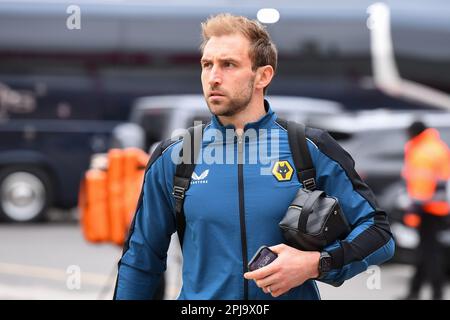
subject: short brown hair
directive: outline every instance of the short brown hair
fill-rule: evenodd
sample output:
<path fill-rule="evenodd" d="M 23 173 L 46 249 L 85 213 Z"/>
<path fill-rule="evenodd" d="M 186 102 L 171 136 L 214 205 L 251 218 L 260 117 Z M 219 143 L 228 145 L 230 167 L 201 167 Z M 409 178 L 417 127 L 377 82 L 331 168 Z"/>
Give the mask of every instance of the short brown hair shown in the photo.
<path fill-rule="evenodd" d="M 275 73 L 277 66 L 277 50 L 268 33 L 265 27 L 255 20 L 251 20 L 242 16 L 234 16 L 228 13 L 223 13 L 209 17 L 206 21 L 201 23 L 203 40 L 200 49 L 202 53 L 206 44 L 212 36 L 219 36 L 239 33 L 249 40 L 250 44 L 249 54 L 252 62 L 252 69 L 255 70 L 259 67 L 267 65 L 271 65 Z M 268 86 L 264 88 L 264 93 L 265 93 Z"/>

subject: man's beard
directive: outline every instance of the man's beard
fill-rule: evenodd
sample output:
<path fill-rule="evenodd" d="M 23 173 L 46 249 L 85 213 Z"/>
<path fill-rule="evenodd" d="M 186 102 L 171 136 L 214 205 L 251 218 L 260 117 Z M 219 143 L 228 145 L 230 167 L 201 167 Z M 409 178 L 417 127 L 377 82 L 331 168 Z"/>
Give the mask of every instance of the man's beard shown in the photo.
<path fill-rule="evenodd" d="M 229 102 L 221 110 L 213 111 L 213 107 L 214 103 L 211 103 L 207 98 L 206 101 L 209 109 L 214 115 L 219 116 L 229 117 L 233 116 L 237 114 L 246 108 L 249 104 L 252 98 L 254 85 L 253 77 L 248 83 L 247 87 L 233 97 L 226 96 L 229 98 Z"/>

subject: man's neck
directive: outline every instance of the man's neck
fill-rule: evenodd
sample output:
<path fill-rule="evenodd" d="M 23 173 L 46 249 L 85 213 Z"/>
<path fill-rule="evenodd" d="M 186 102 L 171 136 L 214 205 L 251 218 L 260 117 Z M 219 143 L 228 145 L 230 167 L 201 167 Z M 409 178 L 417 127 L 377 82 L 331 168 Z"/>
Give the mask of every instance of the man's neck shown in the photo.
<path fill-rule="evenodd" d="M 238 135 L 242 133 L 246 124 L 252 122 L 256 122 L 267 113 L 264 106 L 264 99 L 254 99 L 255 101 L 252 100 L 246 108 L 242 111 L 234 115 L 229 117 L 223 116 L 218 116 L 221 123 L 225 126 L 230 124 L 234 126 Z"/>

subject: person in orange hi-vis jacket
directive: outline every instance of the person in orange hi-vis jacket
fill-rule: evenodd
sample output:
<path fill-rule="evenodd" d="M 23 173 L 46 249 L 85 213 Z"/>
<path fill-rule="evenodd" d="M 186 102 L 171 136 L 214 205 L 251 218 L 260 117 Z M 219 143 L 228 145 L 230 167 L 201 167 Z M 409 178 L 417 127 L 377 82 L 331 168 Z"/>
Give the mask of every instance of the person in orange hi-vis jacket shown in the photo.
<path fill-rule="evenodd" d="M 438 238 L 438 234 L 450 212 L 450 207 L 447 197 L 446 187 L 450 176 L 450 149 L 440 138 L 439 133 L 436 129 L 428 128 L 422 121 L 414 121 L 408 129 L 409 140 L 405 146 L 405 153 L 404 166 L 402 174 L 406 182 L 408 194 L 412 201 L 412 205 L 409 211 L 417 214 L 420 218 L 418 229 L 420 237 L 415 273 L 411 281 L 409 294 L 406 299 L 418 299 L 420 289 L 425 280 L 431 280 L 433 292 L 432 299 L 442 299 L 442 290 L 445 279 L 444 270 L 443 251 Z"/>

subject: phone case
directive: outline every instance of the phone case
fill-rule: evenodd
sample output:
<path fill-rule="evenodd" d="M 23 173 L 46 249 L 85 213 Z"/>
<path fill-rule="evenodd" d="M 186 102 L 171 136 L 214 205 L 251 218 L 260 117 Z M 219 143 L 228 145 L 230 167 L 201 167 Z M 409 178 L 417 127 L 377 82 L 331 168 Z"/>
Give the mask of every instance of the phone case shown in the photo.
<path fill-rule="evenodd" d="M 277 254 L 272 251 L 266 246 L 261 246 L 257 251 L 250 261 L 248 265 L 249 270 L 252 271 L 256 270 L 265 266 L 269 264 L 274 261 L 277 257 Z"/>

